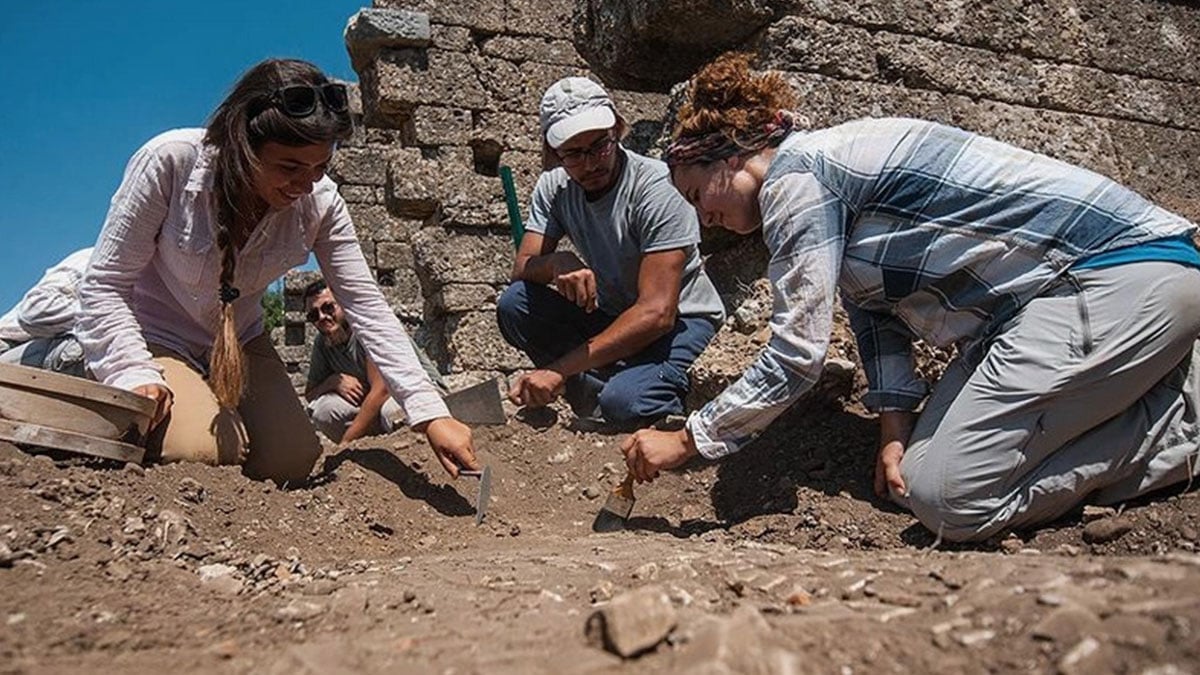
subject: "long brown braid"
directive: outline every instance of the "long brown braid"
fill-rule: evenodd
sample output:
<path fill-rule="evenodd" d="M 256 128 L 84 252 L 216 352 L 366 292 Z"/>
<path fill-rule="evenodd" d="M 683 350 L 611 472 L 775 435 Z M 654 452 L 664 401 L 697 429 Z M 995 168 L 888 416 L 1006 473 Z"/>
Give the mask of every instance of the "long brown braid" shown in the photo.
<path fill-rule="evenodd" d="M 210 357 L 209 384 L 220 405 L 226 408 L 237 408 L 245 389 L 246 377 L 244 358 L 235 321 L 234 304 L 240 295 L 235 279 L 240 234 L 252 231 L 261 213 L 261 200 L 254 189 L 254 179 L 260 167 L 256 152 L 267 142 L 296 147 L 347 140 L 352 132 L 352 123 L 348 111 L 332 112 L 322 102 L 311 115 L 291 118 L 271 103 L 272 94 L 282 87 L 296 84 L 318 86 L 328 82 L 328 78 L 312 64 L 297 60 L 268 59 L 250 68 L 239 80 L 231 92 L 214 112 L 206 129 L 205 144 L 214 148 L 214 235 L 221 254 L 220 286 L 221 312 Z"/>

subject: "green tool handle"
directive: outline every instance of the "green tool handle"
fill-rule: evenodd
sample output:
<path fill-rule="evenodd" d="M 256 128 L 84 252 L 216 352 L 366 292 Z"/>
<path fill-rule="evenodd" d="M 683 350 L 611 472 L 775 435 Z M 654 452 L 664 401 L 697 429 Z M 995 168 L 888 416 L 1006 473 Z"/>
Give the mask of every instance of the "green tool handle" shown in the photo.
<path fill-rule="evenodd" d="M 499 171 L 504 191 L 511 234 L 515 248 L 519 248 L 524 233 L 524 229 L 511 168 L 507 166 L 500 166 Z"/>

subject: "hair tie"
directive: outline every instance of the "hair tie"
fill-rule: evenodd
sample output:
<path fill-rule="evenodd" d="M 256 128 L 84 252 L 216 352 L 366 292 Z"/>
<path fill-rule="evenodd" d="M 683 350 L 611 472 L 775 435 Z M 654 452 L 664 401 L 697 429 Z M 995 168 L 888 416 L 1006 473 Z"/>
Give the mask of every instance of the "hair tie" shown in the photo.
<path fill-rule="evenodd" d="M 230 285 L 226 282 L 222 282 L 220 292 L 220 299 L 223 304 L 229 304 L 237 300 L 240 295 L 240 290 L 237 288 Z"/>

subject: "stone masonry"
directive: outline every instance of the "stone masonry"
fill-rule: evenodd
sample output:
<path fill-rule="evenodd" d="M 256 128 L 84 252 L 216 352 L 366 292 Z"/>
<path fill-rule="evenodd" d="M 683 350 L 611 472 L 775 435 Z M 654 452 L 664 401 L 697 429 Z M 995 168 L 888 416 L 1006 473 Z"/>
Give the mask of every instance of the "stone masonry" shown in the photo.
<path fill-rule="evenodd" d="M 626 145 L 652 154 L 669 119 L 670 84 L 729 45 L 754 53 L 761 67 L 783 70 L 800 93 L 801 111 L 817 127 L 865 116 L 903 115 L 935 119 L 979 132 L 1096 170 L 1195 220 L 1200 209 L 1200 7 L 1172 0 L 945 0 L 741 0 L 731 3 L 696 0 L 576 0 L 379 0 L 350 20 L 345 36 L 361 86 L 355 139 L 340 151 L 331 172 L 350 206 L 367 259 L 396 311 L 456 385 L 531 365 L 501 339 L 495 327 L 494 300 L 507 282 L 513 252 L 497 167 L 512 166 L 523 211 L 540 168 L 536 106 L 543 90 L 561 76 L 590 74 L 611 84 L 646 90 L 609 89 L 635 132 Z M 692 376 L 709 396 L 743 370 L 762 343 L 770 289 L 755 282 L 766 267 L 759 241 L 704 234 L 709 267 L 731 311 L 731 318 Z M 296 293 L 303 283 L 289 279 L 284 358 L 301 375 L 312 330 L 304 327 Z M 833 357 L 854 360 L 853 341 L 835 337 Z M 695 17 L 702 29 L 684 30 Z"/>
<path fill-rule="evenodd" d="M 360 79 L 361 98 L 352 109 L 358 122 L 354 139 L 339 150 L 330 172 L 348 203 L 365 254 L 386 296 L 418 342 L 439 364 L 452 388 L 491 376 L 508 374 L 533 365 L 498 336 L 493 303 L 508 282 L 514 253 L 498 166 L 511 166 L 523 210 L 540 170 L 540 144 L 536 108 L 542 92 L 559 78 L 590 73 L 570 40 L 573 3 L 561 0 L 454 0 L 447 2 L 380 2 L 352 17 L 346 29 L 347 46 Z M 314 330 L 305 326 L 299 294 L 311 274 L 292 274 L 286 285 L 286 325 L 280 332 L 281 352 L 300 387 Z M 644 151 L 660 133 L 666 95 L 613 90 L 614 99 L 634 131 L 628 145 Z"/>

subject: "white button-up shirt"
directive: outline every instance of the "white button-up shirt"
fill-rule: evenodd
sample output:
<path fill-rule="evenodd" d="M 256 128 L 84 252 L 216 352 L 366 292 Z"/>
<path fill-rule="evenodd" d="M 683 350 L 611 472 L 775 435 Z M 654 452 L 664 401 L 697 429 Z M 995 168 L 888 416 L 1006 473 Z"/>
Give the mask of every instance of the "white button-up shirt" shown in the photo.
<path fill-rule="evenodd" d="M 146 343 L 161 345 L 181 355 L 203 372 L 221 319 L 220 286 L 221 252 L 215 241 L 212 148 L 203 144 L 203 129 L 170 130 L 152 139 L 134 154 L 115 195 L 80 291 L 81 310 L 76 329 L 89 367 L 100 382 L 128 389 L 147 384 L 165 384 L 161 368 L 152 360 Z M 290 269 L 305 262 L 312 251 L 329 286 L 411 425 L 450 414 L 422 368 L 409 338 L 379 290 L 366 263 L 344 201 L 330 178 L 323 176 L 310 193 L 282 209 L 268 211 L 238 255 L 233 285 L 241 291 L 233 305 L 237 331 L 242 344 L 263 333 L 262 297 L 268 285 Z"/>
<path fill-rule="evenodd" d="M 47 270 L 35 286 L 26 293 L 18 304 L 0 317 L 0 338 L 15 343 L 23 342 L 36 338 L 48 338 L 69 332 L 73 326 L 79 308 L 78 291 L 80 282 L 92 253 L 92 247 L 75 252 Z"/>

